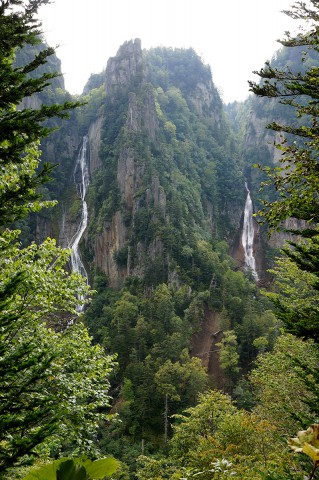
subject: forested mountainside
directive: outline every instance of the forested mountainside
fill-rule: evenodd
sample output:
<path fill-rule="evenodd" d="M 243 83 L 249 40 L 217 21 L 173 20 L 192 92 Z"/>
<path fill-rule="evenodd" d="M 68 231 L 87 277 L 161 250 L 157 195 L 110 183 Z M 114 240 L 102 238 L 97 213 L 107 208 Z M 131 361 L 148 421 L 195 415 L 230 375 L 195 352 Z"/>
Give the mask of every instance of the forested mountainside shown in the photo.
<path fill-rule="evenodd" d="M 122 465 L 110 478 L 121 480 L 223 478 L 236 475 L 244 480 L 251 478 L 281 480 L 289 468 L 296 468 L 280 438 L 303 423 L 300 418 L 294 422 L 286 407 L 308 419 L 311 415 L 315 396 L 312 391 L 317 354 L 315 345 L 281 333 L 281 323 L 265 290 L 272 288 L 274 258 L 285 237 L 278 233 L 269 240 L 265 225 L 259 225 L 253 215 L 262 205 L 262 200 L 271 201 L 276 198 L 275 190 L 260 191 L 260 184 L 267 176 L 253 164 L 263 167 L 277 164 L 282 154 L 273 143 L 281 143 L 281 134 L 264 129 L 271 122 L 295 122 L 295 112 L 274 99 L 251 97 L 245 102 L 224 105 L 212 79 L 212 73 L 193 49 L 154 48 L 144 51 L 139 38 L 123 44 L 101 73 L 91 75 L 79 100 L 83 106 L 71 111 L 68 122 L 49 118 L 46 125 L 59 128 L 41 140 L 41 163 L 57 164 L 50 183 L 40 187 L 40 193 L 48 200 L 59 199 L 54 209 L 43 209 L 16 221 L 14 226 L 22 230 L 21 243 L 27 246 L 34 240 L 41 245 L 48 236 L 54 238 L 60 246 L 72 249 L 68 270 L 82 275 L 94 291 L 89 294 L 82 283 L 71 316 L 62 311 L 48 315 L 49 332 L 56 336 L 63 335 L 61 369 L 62 398 L 68 397 L 66 411 L 70 419 L 36 454 L 45 459 L 85 453 L 93 457 L 112 454 Z M 19 109 L 74 100 L 65 90 L 62 77 L 58 77 L 44 90 L 22 101 Z M 282 49 L 271 63 L 279 69 L 288 64 L 293 69 L 299 68 L 301 52 Z M 19 68 L 32 60 L 42 47 L 35 45 L 16 52 L 16 64 Z M 298 357 L 307 358 L 308 397 L 306 407 L 300 400 L 306 385 L 301 379 L 305 367 L 298 362 Z M 33 72 L 34 78 L 46 71 L 60 71 L 60 61 L 52 54 L 49 64 Z M 70 358 L 72 383 L 68 391 L 68 372 L 66 359 Z M 75 393 L 77 386 L 86 393 L 81 400 Z M 301 293 L 309 279 L 299 278 Z M 293 291 L 294 306 L 299 308 L 298 295 Z M 47 270 L 56 264 L 51 253 Z M 69 407 L 73 400 L 76 406 L 74 416 Z M 91 299 L 84 308 L 82 300 L 90 295 Z M 85 327 L 75 319 L 79 313 Z M 66 282 L 66 295 L 73 295 Z M 86 332 L 85 326 L 92 337 L 92 347 Z M 293 275 L 289 264 L 286 276 Z M 304 62 L 301 71 L 306 71 L 308 63 Z"/>
<path fill-rule="evenodd" d="M 241 405 L 250 405 L 250 392 L 245 390 L 245 375 L 260 349 L 271 349 L 277 334 L 275 319 L 268 300 L 260 295 L 257 284 L 266 279 L 264 242 L 251 216 L 251 255 L 257 260 L 253 272 L 247 266 L 242 240 L 245 207 L 251 186 L 250 161 L 242 155 L 240 136 L 232 127 L 212 78 L 210 70 L 193 50 L 159 48 L 143 51 L 139 39 L 122 44 L 115 58 L 109 59 L 105 72 L 90 77 L 82 98 L 87 104 L 77 111 L 65 125 L 42 143 L 44 161 L 59 161 L 53 182 L 48 185 L 50 198 L 59 198 L 59 204 L 49 217 L 44 210 L 33 218 L 38 239 L 54 235 L 62 246 L 76 245 L 76 257 L 71 264 L 86 276 L 96 292 L 85 314 L 85 321 L 95 341 L 106 347 L 108 352 L 117 354 L 118 366 L 112 380 L 113 411 L 120 413 L 121 423 L 102 428 L 100 441 L 104 448 L 130 464 L 140 450 L 142 440 L 145 453 L 155 451 L 170 436 L 172 415 L 194 405 L 198 394 L 208 387 L 217 387 L 232 393 Z M 83 228 L 83 191 L 88 214 Z"/>

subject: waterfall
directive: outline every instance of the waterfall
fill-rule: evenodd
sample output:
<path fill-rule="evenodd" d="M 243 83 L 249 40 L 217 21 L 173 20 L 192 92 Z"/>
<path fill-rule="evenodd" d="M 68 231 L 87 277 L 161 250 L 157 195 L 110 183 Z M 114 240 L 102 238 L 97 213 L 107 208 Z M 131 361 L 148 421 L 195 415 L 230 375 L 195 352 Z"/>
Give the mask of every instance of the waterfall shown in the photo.
<path fill-rule="evenodd" d="M 79 247 L 79 243 L 87 226 L 88 220 L 88 210 L 87 203 L 85 199 L 87 190 L 89 183 L 88 151 L 87 153 L 88 145 L 88 137 L 84 136 L 81 148 L 78 155 L 74 171 L 74 181 L 76 185 L 78 195 L 82 202 L 81 219 L 76 232 L 71 241 L 71 266 L 73 272 L 78 272 L 88 280 L 88 276 L 80 256 Z"/>
<path fill-rule="evenodd" d="M 252 201 L 249 190 L 246 183 L 245 184 L 247 194 L 244 212 L 244 218 L 242 236 L 242 242 L 244 253 L 245 269 L 250 270 L 255 280 L 258 281 L 258 275 L 256 269 L 256 264 L 253 250 L 254 236 L 253 211 Z"/>

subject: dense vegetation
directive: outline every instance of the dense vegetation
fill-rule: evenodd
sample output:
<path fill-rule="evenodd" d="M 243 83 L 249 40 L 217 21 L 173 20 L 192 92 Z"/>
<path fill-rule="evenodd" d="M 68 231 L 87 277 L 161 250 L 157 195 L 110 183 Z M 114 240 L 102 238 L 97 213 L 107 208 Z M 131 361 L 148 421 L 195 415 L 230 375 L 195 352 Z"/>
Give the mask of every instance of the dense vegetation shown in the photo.
<path fill-rule="evenodd" d="M 35 458 L 38 464 L 51 462 L 34 472 L 30 470 L 26 478 L 109 478 L 121 480 L 202 479 L 268 479 L 272 480 L 316 478 L 319 455 L 315 426 L 289 443 L 308 455 L 293 456 L 286 442 L 288 436 L 316 421 L 318 414 L 318 257 L 317 66 L 316 68 L 318 1 L 311 0 L 312 9 L 298 3 L 291 13 L 294 18 L 313 20 L 311 30 L 282 42 L 285 48 L 259 72 L 263 82 L 250 86 L 261 99 L 249 99 L 245 105 L 228 105 L 229 121 L 208 69 L 193 50 L 155 48 L 135 58 L 138 68 L 128 80 L 106 89 L 106 72 L 91 77 L 81 99 L 87 103 L 71 114 L 68 126 L 46 136 L 75 105 L 54 72 L 58 64 L 52 50 L 39 43 L 39 24 L 33 20 L 38 7 L 47 1 L 0 0 L 0 159 L 2 170 L 0 181 L 0 265 L 0 479 L 22 478 Z M 88 195 L 90 221 L 82 252 L 95 293 L 84 314 L 85 327 L 78 317 L 79 298 L 90 290 L 79 275 L 67 272 L 68 251 L 56 246 L 54 239 L 39 240 L 36 212 L 55 203 L 50 198 L 61 197 L 71 226 L 79 220 L 79 202 L 69 180 L 76 151 L 72 146 L 101 120 L 101 145 Z M 256 196 L 256 183 L 268 177 L 261 199 L 262 214 L 272 229 L 287 228 L 285 221 L 293 217 L 299 227 L 289 230 L 298 237 L 286 247 L 272 268 L 273 284 L 263 293 L 248 272 L 243 273 L 232 258 L 229 245 L 236 245 L 247 180 Z M 124 232 L 115 249 L 109 248 L 117 278 L 96 267 L 97 245 L 116 222 Z M 279 165 L 271 169 L 272 151 L 266 146 L 271 134 L 253 132 L 256 119 L 269 124 L 271 130 L 287 133 L 287 139 L 279 141 Z M 53 169 L 42 160 L 55 161 L 52 144 L 61 163 L 50 186 L 43 187 Z M 114 474 L 115 463 L 77 458 L 85 453 L 93 459 L 112 454 L 122 462 Z M 200 334 L 209 326 L 208 352 L 198 347 Z M 130 170 L 129 193 L 118 171 Z M 123 70 L 127 54 L 123 48 L 116 59 Z M 17 226 L 23 229 L 25 248 L 20 247 Z M 56 229 L 57 216 L 45 219 Z M 260 173 L 252 173 L 252 163 L 260 164 Z M 248 119 L 248 109 L 254 110 L 255 123 Z M 41 137 L 42 162 L 38 146 Z"/>
<path fill-rule="evenodd" d="M 47 181 L 52 167 L 46 164 L 39 169 L 39 138 L 48 135 L 50 129 L 42 123 L 54 117 L 64 118 L 77 104 L 68 102 L 61 104 L 42 104 L 37 108 L 16 108 L 23 99 L 43 90 L 49 81 L 55 78 L 56 74 L 43 72 L 34 77 L 27 75 L 46 63 L 46 58 L 52 54 L 52 49 L 41 50 L 31 62 L 17 66 L 13 63 L 15 50 L 27 43 L 33 45 L 38 43 L 39 25 L 34 19 L 38 6 L 44 2 L 0 1 L 0 81 L 1 85 L 0 102 L 0 159 L 1 167 L 0 190 L 0 222 L 2 227 L 0 237 L 0 377 L 0 478 L 17 478 L 19 468 L 30 463 L 34 458 L 47 459 L 48 455 L 98 453 L 91 440 L 96 431 L 97 423 L 107 415 L 105 409 L 109 402 L 109 376 L 113 363 L 100 346 L 93 346 L 85 326 L 76 320 L 76 309 L 79 303 L 78 295 L 83 296 L 88 293 L 88 287 L 78 275 L 68 274 L 65 268 L 70 253 L 57 247 L 55 240 L 49 239 L 40 244 L 33 243 L 22 249 L 19 244 L 20 231 L 10 229 L 10 224 L 53 203 L 40 200 L 39 187 Z"/>

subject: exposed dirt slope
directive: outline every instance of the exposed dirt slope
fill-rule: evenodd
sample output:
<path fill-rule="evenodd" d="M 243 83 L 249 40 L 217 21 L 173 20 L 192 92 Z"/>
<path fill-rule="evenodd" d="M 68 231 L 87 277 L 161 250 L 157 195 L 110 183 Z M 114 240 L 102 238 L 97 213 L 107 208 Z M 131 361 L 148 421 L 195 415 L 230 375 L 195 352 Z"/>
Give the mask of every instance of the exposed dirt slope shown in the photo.
<path fill-rule="evenodd" d="M 191 351 L 192 356 L 200 358 L 203 366 L 207 368 L 207 372 L 213 383 L 214 388 L 223 389 L 224 381 L 223 373 L 220 367 L 219 362 L 218 347 L 215 345 L 222 339 L 222 332 L 219 328 L 219 314 L 211 311 L 206 307 L 204 313 L 204 317 L 201 322 L 199 331 L 193 335 Z"/>

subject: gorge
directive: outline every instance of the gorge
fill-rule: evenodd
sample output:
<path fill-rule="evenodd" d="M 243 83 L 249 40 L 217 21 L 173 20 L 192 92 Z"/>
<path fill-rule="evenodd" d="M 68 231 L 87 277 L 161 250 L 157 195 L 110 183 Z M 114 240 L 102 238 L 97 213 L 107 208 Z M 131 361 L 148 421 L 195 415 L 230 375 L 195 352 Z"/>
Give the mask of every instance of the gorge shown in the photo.
<path fill-rule="evenodd" d="M 49 185 L 50 195 L 59 197 L 59 205 L 50 217 L 37 215 L 36 233 L 51 232 L 63 246 L 72 247 L 72 270 L 83 274 L 96 293 L 82 315 L 93 340 L 117 355 L 118 365 L 112 384 L 114 394 L 113 409 L 122 417 L 121 425 L 107 427 L 101 434 L 101 441 L 106 449 L 121 457 L 120 445 L 124 438 L 133 449 L 139 449 L 142 439 L 147 451 L 151 451 L 164 433 L 171 433 L 166 417 L 194 404 L 197 394 L 210 385 L 232 393 L 239 402 L 246 402 L 247 393 L 242 393 L 240 371 L 245 374 L 256 357 L 260 345 L 269 349 L 274 341 L 274 319 L 269 301 L 260 294 L 258 285 L 265 278 L 269 248 L 266 237 L 261 228 L 257 239 L 254 233 L 252 198 L 257 198 L 258 178 L 251 168 L 264 148 L 270 154 L 266 140 L 253 133 L 258 126 L 256 118 L 248 113 L 253 108 L 249 100 L 243 107 L 246 126 L 242 134 L 235 125 L 238 105 L 225 107 L 213 82 L 210 69 L 192 49 L 155 48 L 148 51 L 142 50 L 141 41 L 137 39 L 123 43 L 115 57 L 109 59 L 105 71 L 91 76 L 81 98 L 85 103 L 59 131 L 42 144 L 43 159 L 54 162 L 56 155 L 61 159 L 55 174 L 55 182 Z M 225 365 L 219 361 L 220 348 L 234 356 L 233 364 Z M 166 416 L 163 424 L 163 404 Z"/>

